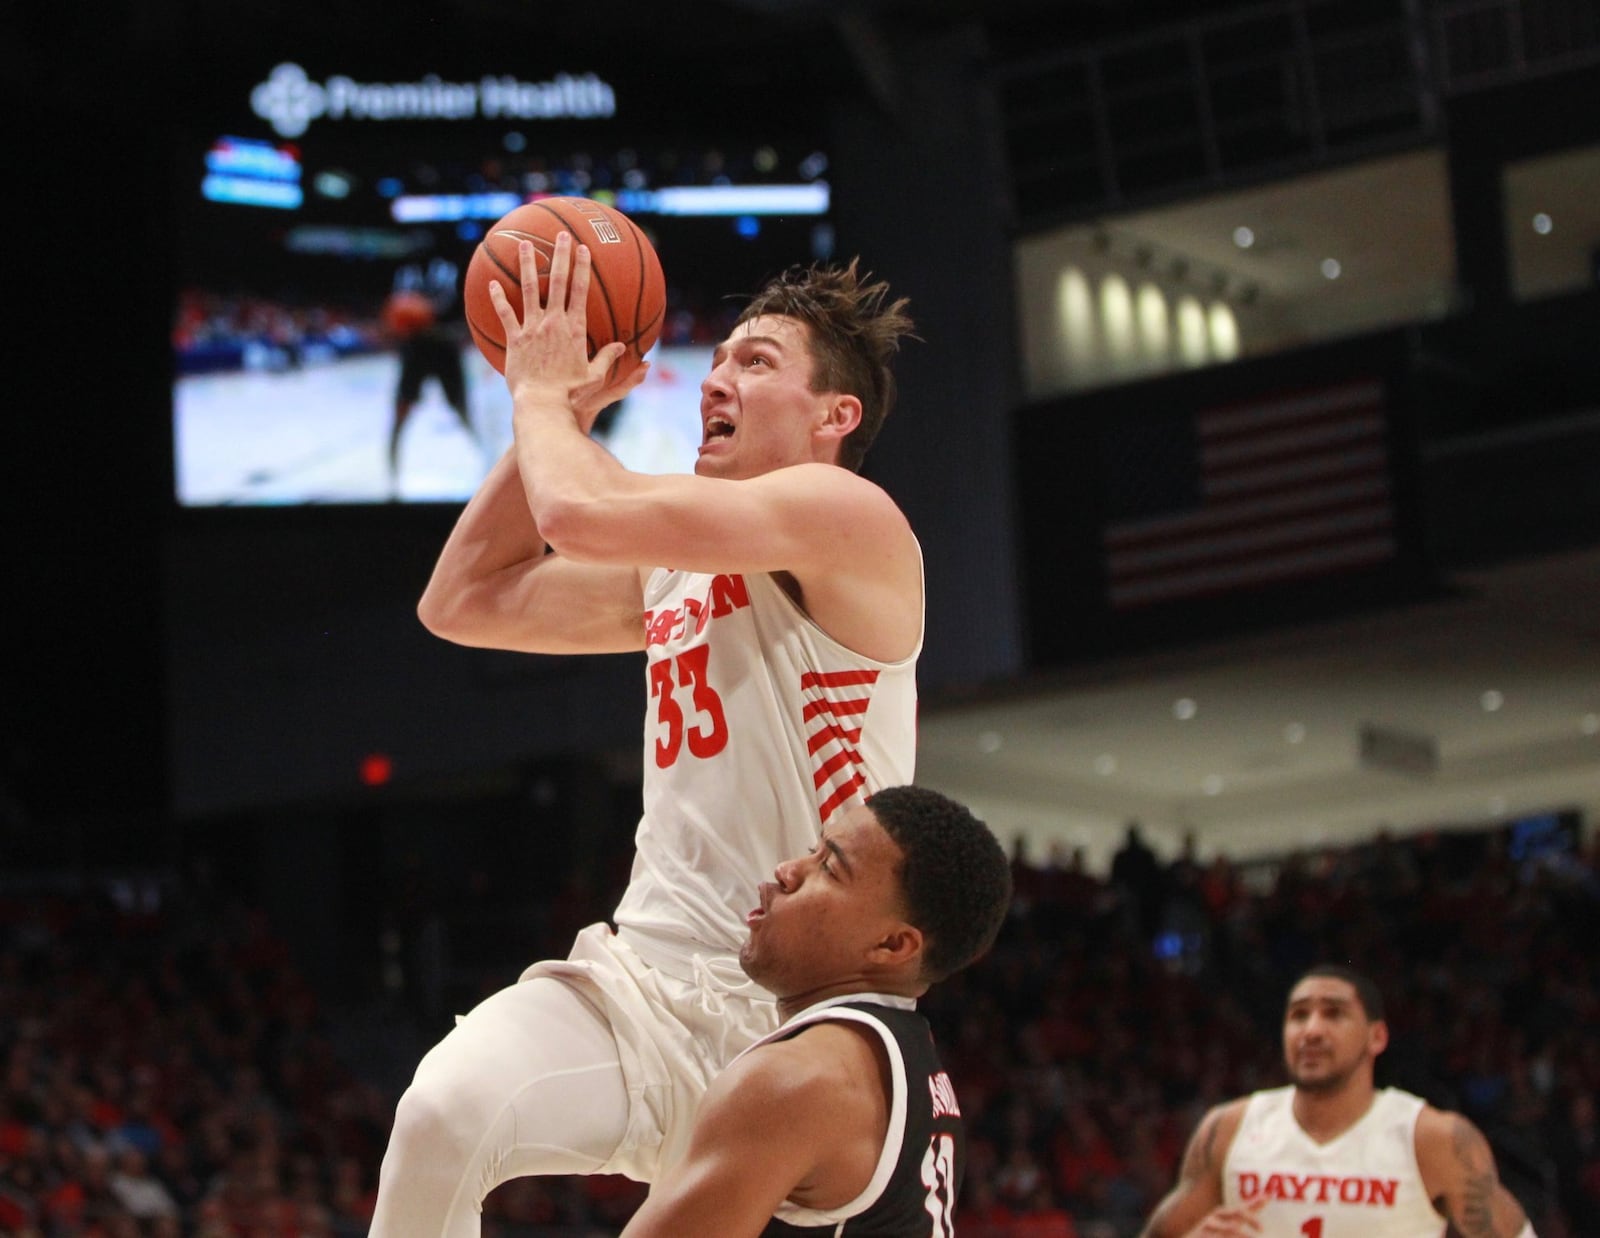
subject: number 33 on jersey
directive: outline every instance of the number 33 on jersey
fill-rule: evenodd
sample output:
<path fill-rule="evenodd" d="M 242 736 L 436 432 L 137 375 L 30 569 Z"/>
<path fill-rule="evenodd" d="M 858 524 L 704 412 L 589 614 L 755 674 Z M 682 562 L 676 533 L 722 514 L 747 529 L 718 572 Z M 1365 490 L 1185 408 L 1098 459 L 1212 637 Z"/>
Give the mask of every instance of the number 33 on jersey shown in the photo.
<path fill-rule="evenodd" d="M 874 661 L 841 645 L 815 624 L 771 573 L 717 574 L 656 569 L 645 582 L 642 617 L 645 642 L 647 707 L 642 739 L 643 803 L 633 879 L 615 922 L 638 935 L 692 926 L 695 940 L 735 952 L 747 933 L 744 917 L 756 887 L 783 859 L 811 851 L 821 830 L 844 806 L 881 788 L 914 782 L 916 726 L 915 654 L 896 664 Z"/>
<path fill-rule="evenodd" d="M 852 795 L 888 783 L 873 766 L 874 748 L 887 742 L 894 773 L 906 774 L 914 744 L 915 694 L 911 665 L 876 663 L 840 646 L 817 627 L 770 575 L 659 573 L 650 579 L 643 618 L 648 666 L 647 763 L 659 771 L 672 771 L 683 762 L 707 762 L 735 749 L 726 778 L 738 784 L 752 773 L 770 787 L 774 780 L 789 781 L 787 766 L 796 765 L 794 781 L 815 803 L 814 821 L 820 826 Z M 788 752 L 763 751 L 777 745 Z"/>

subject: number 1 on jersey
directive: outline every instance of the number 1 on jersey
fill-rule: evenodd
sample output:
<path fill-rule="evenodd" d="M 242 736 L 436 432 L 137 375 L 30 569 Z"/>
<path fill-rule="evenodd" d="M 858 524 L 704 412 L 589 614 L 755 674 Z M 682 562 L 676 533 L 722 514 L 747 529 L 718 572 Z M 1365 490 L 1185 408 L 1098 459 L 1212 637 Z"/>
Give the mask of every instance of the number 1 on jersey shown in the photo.
<path fill-rule="evenodd" d="M 1314 1217 L 1306 1220 L 1302 1225 L 1299 1232 L 1307 1238 L 1322 1238 L 1323 1230 L 1323 1219 L 1319 1217 Z"/>

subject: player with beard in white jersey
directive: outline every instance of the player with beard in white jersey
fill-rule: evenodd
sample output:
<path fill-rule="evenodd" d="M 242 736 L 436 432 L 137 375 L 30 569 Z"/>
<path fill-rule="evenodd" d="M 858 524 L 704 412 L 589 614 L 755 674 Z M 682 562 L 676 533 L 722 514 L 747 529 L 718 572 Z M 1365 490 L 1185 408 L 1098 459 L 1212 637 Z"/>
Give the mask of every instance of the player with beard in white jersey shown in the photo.
<path fill-rule="evenodd" d="M 724 1065 L 779 1024 L 775 1001 L 738 968 L 749 893 L 787 858 L 813 852 L 823 829 L 875 791 L 914 778 L 916 662 L 923 638 L 921 549 L 896 503 L 855 471 L 895 400 L 891 360 L 912 324 L 886 286 L 850 265 L 791 269 L 759 291 L 716 352 L 700 393 L 703 440 L 694 475 L 653 476 L 629 472 L 587 435 L 596 416 L 644 377 L 609 382 L 620 344 L 586 355 L 589 251 L 562 235 L 551 258 L 547 298 L 541 298 L 531 245 L 522 246 L 523 319 L 493 290 L 508 342 L 506 377 L 514 401 L 514 443 L 458 519 L 418 609 L 429 630 L 461 644 L 548 654 L 645 653 L 644 802 L 631 881 L 613 919 L 582 931 L 566 959 L 539 963 L 472 1011 L 424 1057 L 396 1112 L 371 1232 L 381 1238 L 476 1238 L 482 1198 L 501 1181 L 527 1174 L 618 1173 L 651 1182 L 683 1155 L 699 1097 Z"/>
<path fill-rule="evenodd" d="M 1522 1207 L 1500 1182 L 1492 1151 L 1484 1137 L 1466 1117 L 1429 1106 L 1420 1097 L 1374 1084 L 1374 1064 L 1389 1042 L 1381 994 L 1370 978 L 1339 965 L 1321 965 L 1306 972 L 1290 991 L 1284 1018 L 1283 1047 L 1290 1084 L 1216 1106 L 1203 1118 L 1188 1144 L 1176 1186 L 1156 1208 L 1141 1238 L 1442 1238 L 1448 1223 L 1459 1238 L 1535 1238 Z"/>

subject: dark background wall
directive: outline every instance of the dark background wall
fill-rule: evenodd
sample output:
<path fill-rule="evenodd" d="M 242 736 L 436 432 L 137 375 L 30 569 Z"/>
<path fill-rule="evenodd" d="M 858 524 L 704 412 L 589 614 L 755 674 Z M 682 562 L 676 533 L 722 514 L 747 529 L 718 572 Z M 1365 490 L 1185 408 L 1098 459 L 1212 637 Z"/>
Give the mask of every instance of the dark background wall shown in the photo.
<path fill-rule="evenodd" d="M 411 611 L 454 509 L 178 512 L 171 503 L 169 368 L 174 124 L 200 110 L 238 103 L 279 56 L 308 47 L 354 66 L 393 65 L 408 73 L 494 51 L 531 66 L 594 64 L 626 80 L 639 107 L 707 116 L 739 112 L 828 134 L 841 254 L 858 253 L 911 299 L 924 343 L 909 345 L 900 368 L 903 400 L 867 470 L 907 508 L 927 552 L 929 623 L 922 684 L 931 699 L 1024 674 L 1029 582 L 1016 524 L 1030 502 L 1013 473 L 1019 407 L 1010 271 L 1011 216 L 991 71 L 997 55 L 1027 48 L 1044 5 L 888 5 L 623 6 L 611 23 L 490 2 L 368 7 L 124 3 L 8 12 L 1 86 L 14 222 L 6 267 L 12 326 L 5 490 L 11 535 L 3 760 L 8 854 L 24 855 L 61 831 L 108 858 L 166 836 L 171 820 L 354 790 L 360 759 L 377 750 L 393 758 L 397 781 L 497 769 L 507 761 L 635 743 L 637 668 L 629 659 L 554 661 L 460 651 L 425 636 Z M 1562 75 L 1451 101 L 1447 124 L 1470 315 L 1402 341 L 1415 376 L 1433 359 L 1469 380 L 1413 401 L 1420 570 L 1587 536 L 1597 525 L 1591 429 L 1558 420 L 1592 406 L 1594 295 L 1522 312 L 1508 303 L 1496 176 L 1505 159 L 1593 137 L 1593 72 Z M 1084 35 L 1176 15 L 1156 5 L 1083 6 L 1066 11 Z M 1566 480 L 1557 493 L 1539 485 L 1554 466 Z"/>

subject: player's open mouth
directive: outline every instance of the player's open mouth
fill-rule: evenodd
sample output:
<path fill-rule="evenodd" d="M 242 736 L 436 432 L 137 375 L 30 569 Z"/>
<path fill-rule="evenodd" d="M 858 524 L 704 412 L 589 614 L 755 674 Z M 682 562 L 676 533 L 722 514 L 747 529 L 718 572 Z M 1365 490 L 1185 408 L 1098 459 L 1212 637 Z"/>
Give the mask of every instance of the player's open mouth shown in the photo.
<path fill-rule="evenodd" d="M 705 420 L 703 428 L 703 445 L 719 439 L 731 437 L 735 431 L 734 423 L 725 417 L 714 414 Z"/>

